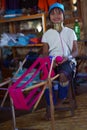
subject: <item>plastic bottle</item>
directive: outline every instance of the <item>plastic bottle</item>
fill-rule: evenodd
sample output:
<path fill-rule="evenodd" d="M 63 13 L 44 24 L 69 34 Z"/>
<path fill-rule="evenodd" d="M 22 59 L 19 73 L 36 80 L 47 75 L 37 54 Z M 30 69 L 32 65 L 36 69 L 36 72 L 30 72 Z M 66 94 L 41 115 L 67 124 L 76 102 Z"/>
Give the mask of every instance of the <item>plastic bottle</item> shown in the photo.
<path fill-rule="evenodd" d="M 77 40 L 80 40 L 80 26 L 78 20 L 79 19 L 76 19 L 74 25 L 74 30 L 76 34 L 77 38 Z"/>

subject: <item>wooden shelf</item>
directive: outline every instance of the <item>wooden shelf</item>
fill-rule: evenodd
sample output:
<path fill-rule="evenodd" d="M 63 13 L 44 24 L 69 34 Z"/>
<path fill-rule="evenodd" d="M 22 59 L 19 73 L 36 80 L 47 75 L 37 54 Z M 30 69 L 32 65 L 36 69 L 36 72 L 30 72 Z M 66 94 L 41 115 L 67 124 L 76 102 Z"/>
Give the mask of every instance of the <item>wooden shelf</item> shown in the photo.
<path fill-rule="evenodd" d="M 9 25 L 8 24 L 9 28 L 9 32 L 11 33 L 14 33 L 15 31 L 15 23 L 13 22 L 16 22 L 28 20 L 38 19 L 42 19 L 43 32 L 47 31 L 46 30 L 46 14 L 45 13 L 41 13 L 41 14 L 28 15 L 24 15 L 13 18 L 4 18 L 0 19 L 0 24 L 3 23 L 8 23 Z"/>
<path fill-rule="evenodd" d="M 23 48 L 25 50 L 25 53 L 29 52 L 29 51 L 35 51 L 35 52 L 39 52 L 43 46 L 43 44 L 42 43 L 38 43 L 38 44 L 28 44 L 27 46 L 12 46 L 12 47 L 11 46 L 4 46 L 4 48 L 11 48 L 12 49 L 13 56 L 14 58 L 17 57 L 17 54 L 18 54 L 17 50 L 19 50 L 20 49 L 22 51 L 22 55 L 23 55 Z M 3 58 L 3 54 L 1 54 Z M 0 50 L 2 50 L 2 48 Z M 38 50 L 36 51 L 36 50 Z M 22 49 L 22 50 L 21 49 Z M 1 51 L 2 52 L 2 51 Z"/>
<path fill-rule="evenodd" d="M 15 33 L 16 31 L 16 26 L 15 28 L 16 23 L 20 22 L 21 21 L 25 21 L 34 20 L 41 19 L 42 21 L 43 32 L 47 31 L 46 30 L 46 14 L 44 13 L 39 13 L 41 14 L 28 15 L 24 15 L 13 18 L 4 18 L 0 19 L 0 24 L 4 24 L 7 23 L 9 27 L 9 33 Z M 23 51 L 23 48 L 27 50 L 34 50 L 35 49 L 40 50 L 41 47 L 42 49 L 43 44 L 39 43 L 40 44 L 29 44 L 26 46 L 13 46 L 11 47 L 13 54 L 14 57 L 16 57 L 16 54 L 18 53 L 16 53 L 18 49 L 22 49 Z M 4 46 L 4 48 L 8 48 L 11 46 Z"/>
<path fill-rule="evenodd" d="M 40 14 L 28 15 L 24 15 L 12 18 L 4 18 L 0 19 L 0 23 L 12 22 L 21 21 L 32 19 L 37 19 L 41 18 L 46 14 L 42 13 L 44 14 Z"/>
<path fill-rule="evenodd" d="M 41 43 L 37 43 L 39 44 L 29 44 L 26 46 L 4 46 L 4 48 L 9 48 L 7 47 L 16 48 L 22 48 L 26 47 L 24 48 L 29 47 L 42 47 L 44 45 Z"/>

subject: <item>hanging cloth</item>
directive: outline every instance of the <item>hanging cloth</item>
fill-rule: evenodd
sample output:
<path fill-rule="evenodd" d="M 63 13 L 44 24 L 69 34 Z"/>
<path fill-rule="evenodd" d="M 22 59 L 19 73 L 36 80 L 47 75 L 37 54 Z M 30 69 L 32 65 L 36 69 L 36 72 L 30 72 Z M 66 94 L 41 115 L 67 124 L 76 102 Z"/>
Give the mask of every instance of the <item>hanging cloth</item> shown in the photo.
<path fill-rule="evenodd" d="M 6 4 L 5 0 L 1 0 L 0 2 L 1 6 L 0 8 L 4 10 L 5 10 L 6 6 Z"/>
<path fill-rule="evenodd" d="M 60 3 L 63 1 L 59 0 L 47 0 L 48 2 L 49 7 L 51 4 L 52 6 L 52 4 L 57 2 Z"/>
<path fill-rule="evenodd" d="M 21 10 L 23 8 L 29 9 L 27 8 L 33 8 L 38 6 L 38 0 L 20 0 L 20 6 Z"/>
<path fill-rule="evenodd" d="M 38 5 L 39 9 L 41 9 L 43 11 L 47 12 L 48 10 L 48 1 L 46 0 L 38 0 Z"/>
<path fill-rule="evenodd" d="M 6 10 L 11 10 L 20 9 L 19 6 L 19 2 L 21 1 L 17 0 L 5 0 L 6 2 Z"/>
<path fill-rule="evenodd" d="M 62 3 L 61 2 L 61 0 L 38 0 L 38 7 L 42 10 L 46 12 L 48 12 L 48 9 L 50 5 L 56 2 Z"/>

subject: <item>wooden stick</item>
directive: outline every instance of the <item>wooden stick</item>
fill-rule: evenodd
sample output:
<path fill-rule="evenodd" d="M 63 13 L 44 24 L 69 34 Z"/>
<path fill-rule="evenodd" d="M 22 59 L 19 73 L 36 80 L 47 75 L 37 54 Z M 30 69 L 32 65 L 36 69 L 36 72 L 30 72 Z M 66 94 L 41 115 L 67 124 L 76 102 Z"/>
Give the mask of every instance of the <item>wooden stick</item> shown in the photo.
<path fill-rule="evenodd" d="M 9 79 L 5 81 L 1 83 L 0 82 L 0 87 L 5 86 L 3 85 L 9 84 L 10 81 L 11 83 L 11 78 L 7 78 Z"/>
<path fill-rule="evenodd" d="M 43 95 L 47 85 L 45 85 L 42 91 L 38 100 L 35 104 L 33 110 L 34 111 L 37 107 Z"/>
<path fill-rule="evenodd" d="M 5 85 L 10 83 L 11 82 L 11 78 L 7 78 L 9 79 L 7 80 L 2 83 L 0 83 L 0 87 L 4 86 Z M 8 92 L 7 90 L 2 101 L 0 106 L 3 107 L 3 106 L 8 94 Z"/>
<path fill-rule="evenodd" d="M 15 77 L 18 73 L 19 71 L 23 66 L 27 59 L 28 58 L 25 58 L 22 63 L 19 67 L 15 74 L 14 74 L 13 78 L 15 78 Z"/>
<path fill-rule="evenodd" d="M 52 130 L 55 130 L 55 125 L 54 112 L 54 108 L 53 99 L 52 90 L 52 86 L 51 73 L 53 66 L 54 58 L 52 58 L 52 60 L 49 73 L 48 77 L 48 81 L 49 93 L 50 101 L 50 105 L 51 119 L 51 126 Z"/>
<path fill-rule="evenodd" d="M 14 79 L 16 75 L 24 64 L 26 62 L 27 58 L 25 58 L 22 63 L 21 66 L 20 65 L 14 76 L 13 77 Z M 8 90 L 7 90 L 3 98 L 1 105 L 2 108 L 3 106 L 5 101 L 8 95 Z M 0 84 L 0 88 L 2 84 L 3 85 L 10 83 L 9 87 L 11 84 L 11 79 L 10 79 L 6 81 L 5 82 Z"/>
<path fill-rule="evenodd" d="M 4 96 L 0 106 L 3 107 L 6 99 L 8 95 L 8 90 L 7 90 Z M 11 84 L 11 80 L 9 80 L 8 84 L 9 82 L 9 87 Z"/>
<path fill-rule="evenodd" d="M 3 107 L 4 105 L 4 103 L 7 97 L 8 93 L 8 92 L 7 90 L 2 101 L 0 106 Z"/>
<path fill-rule="evenodd" d="M 50 104 L 50 108 L 51 116 L 51 124 L 52 130 L 55 130 L 55 125 L 54 112 L 54 106 L 53 101 L 52 88 L 52 83 L 50 78 L 48 78 L 48 82 L 49 90 Z"/>
<path fill-rule="evenodd" d="M 54 58 L 52 58 L 52 60 L 49 72 L 48 77 L 48 79 L 51 75 L 51 73 L 53 66 Z"/>
<path fill-rule="evenodd" d="M 22 91 L 26 91 L 30 90 L 34 88 L 38 88 L 37 87 L 45 85 L 45 84 L 47 81 L 48 80 L 44 81 L 43 81 L 34 85 L 28 87 L 22 90 Z M 51 82 L 52 81 L 58 77 L 59 75 L 58 73 L 57 75 L 51 78 Z"/>

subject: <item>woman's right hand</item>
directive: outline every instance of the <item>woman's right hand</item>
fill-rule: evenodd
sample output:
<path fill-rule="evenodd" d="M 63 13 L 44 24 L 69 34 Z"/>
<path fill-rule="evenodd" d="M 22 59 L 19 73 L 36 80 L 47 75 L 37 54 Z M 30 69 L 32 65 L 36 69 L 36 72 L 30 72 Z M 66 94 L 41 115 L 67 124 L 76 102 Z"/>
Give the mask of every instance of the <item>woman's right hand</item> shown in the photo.
<path fill-rule="evenodd" d="M 60 65 L 68 60 L 68 58 L 67 57 L 63 57 L 61 61 L 59 61 L 59 62 L 55 60 L 56 63 L 55 64 L 56 66 Z"/>

